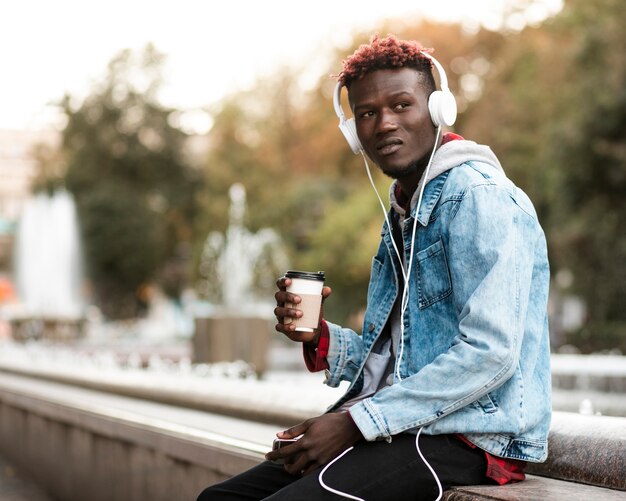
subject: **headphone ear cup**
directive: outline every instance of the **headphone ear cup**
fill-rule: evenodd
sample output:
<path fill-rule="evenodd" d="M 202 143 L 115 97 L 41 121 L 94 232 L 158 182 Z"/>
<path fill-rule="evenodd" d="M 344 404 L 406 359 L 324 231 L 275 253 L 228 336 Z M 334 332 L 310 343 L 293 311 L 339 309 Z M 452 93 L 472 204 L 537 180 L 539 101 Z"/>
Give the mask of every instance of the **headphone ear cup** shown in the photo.
<path fill-rule="evenodd" d="M 450 126 L 455 123 L 457 114 L 457 108 L 455 99 L 451 92 L 438 90 L 432 93 L 429 97 L 428 103 L 431 119 L 435 126 Z"/>
<path fill-rule="evenodd" d="M 356 124 L 354 118 L 351 118 L 346 120 L 340 120 L 339 127 L 347 141 L 352 150 L 354 154 L 358 154 L 362 152 L 363 148 L 358 137 L 356 129 Z"/>

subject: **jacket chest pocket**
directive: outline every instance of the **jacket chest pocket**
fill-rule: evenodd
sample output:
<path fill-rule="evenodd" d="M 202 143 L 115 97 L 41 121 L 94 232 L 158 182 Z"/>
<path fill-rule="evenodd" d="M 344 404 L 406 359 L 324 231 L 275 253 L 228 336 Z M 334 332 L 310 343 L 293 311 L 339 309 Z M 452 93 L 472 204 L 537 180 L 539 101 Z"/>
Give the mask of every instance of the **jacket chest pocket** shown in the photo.
<path fill-rule="evenodd" d="M 418 305 L 420 309 L 426 308 L 434 303 L 443 299 L 450 295 L 452 291 L 452 287 L 448 265 L 442 240 L 440 239 L 430 246 L 418 252 L 415 257 L 418 265 L 417 270 L 417 279 Z"/>

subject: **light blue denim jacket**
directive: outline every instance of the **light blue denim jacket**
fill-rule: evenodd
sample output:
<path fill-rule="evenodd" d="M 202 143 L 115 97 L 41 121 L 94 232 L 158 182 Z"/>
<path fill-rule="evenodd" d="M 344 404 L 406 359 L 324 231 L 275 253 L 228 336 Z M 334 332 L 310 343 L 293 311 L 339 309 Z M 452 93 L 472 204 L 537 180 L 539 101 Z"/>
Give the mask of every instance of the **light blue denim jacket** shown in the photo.
<path fill-rule="evenodd" d="M 461 434 L 487 452 L 501 457 L 538 462 L 545 460 L 551 412 L 551 388 L 547 307 L 549 271 L 545 238 L 530 199 L 498 169 L 486 162 L 470 160 L 440 174 L 426 185 L 420 210 L 414 248 L 415 257 L 409 281 L 409 304 L 404 320 L 404 349 L 399 368 L 401 381 L 394 374 L 394 383 L 352 406 L 349 413 L 367 440 L 389 440 L 394 435 L 422 427 L 425 434 Z M 329 322 L 330 342 L 326 385 L 336 386 L 343 380 L 353 381 L 347 392 L 330 410 L 336 409 L 359 392 L 363 385 L 363 367 L 371 349 L 387 322 L 399 291 L 399 270 L 389 230 L 385 222 L 379 249 L 373 260 L 362 336 Z M 403 230 L 405 262 L 409 261 L 414 211 Z"/>

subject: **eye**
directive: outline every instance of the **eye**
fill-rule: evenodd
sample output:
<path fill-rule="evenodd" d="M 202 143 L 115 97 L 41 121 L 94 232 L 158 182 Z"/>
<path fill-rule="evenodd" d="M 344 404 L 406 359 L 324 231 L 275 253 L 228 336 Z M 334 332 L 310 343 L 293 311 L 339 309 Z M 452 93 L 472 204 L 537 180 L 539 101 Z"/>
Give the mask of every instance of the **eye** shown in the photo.
<path fill-rule="evenodd" d="M 358 116 L 358 118 L 369 118 L 374 116 L 374 112 L 370 110 L 362 112 Z"/>
<path fill-rule="evenodd" d="M 395 105 L 394 109 L 398 110 L 402 110 L 409 107 L 410 105 L 411 104 L 406 102 L 402 102 Z"/>

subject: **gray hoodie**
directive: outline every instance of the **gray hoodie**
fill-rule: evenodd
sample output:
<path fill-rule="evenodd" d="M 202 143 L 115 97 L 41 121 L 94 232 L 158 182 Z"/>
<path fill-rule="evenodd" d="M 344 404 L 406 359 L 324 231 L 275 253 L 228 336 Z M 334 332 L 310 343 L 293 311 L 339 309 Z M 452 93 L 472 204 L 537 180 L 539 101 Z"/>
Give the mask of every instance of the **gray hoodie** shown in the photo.
<path fill-rule="evenodd" d="M 488 146 L 478 144 L 473 141 L 457 139 L 459 140 L 451 140 L 441 145 L 436 151 L 428 173 L 424 172 L 411 201 L 411 209 L 413 209 L 417 203 L 421 186 L 424 181 L 424 175 L 427 174 L 426 183 L 443 173 L 468 161 L 478 161 L 490 164 L 502 172 L 504 172 L 500 163 L 496 156 Z M 404 208 L 399 205 L 395 195 L 395 191 L 398 181 L 394 181 L 390 188 L 390 202 L 391 206 L 399 215 L 404 216 L 405 212 Z"/>

